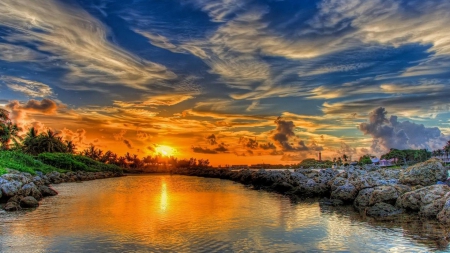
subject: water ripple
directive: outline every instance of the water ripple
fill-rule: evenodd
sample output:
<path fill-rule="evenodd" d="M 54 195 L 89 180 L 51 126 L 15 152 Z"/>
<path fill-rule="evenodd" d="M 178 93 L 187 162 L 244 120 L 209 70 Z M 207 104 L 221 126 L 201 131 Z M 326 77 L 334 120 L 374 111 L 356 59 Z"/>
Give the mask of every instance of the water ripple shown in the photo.
<path fill-rule="evenodd" d="M 449 229 L 431 221 L 423 221 L 416 219 L 401 223 L 379 222 L 361 217 L 349 207 L 337 207 L 321 206 L 316 199 L 293 204 L 290 199 L 278 194 L 252 190 L 229 181 L 192 177 L 161 175 L 149 175 L 109 179 L 85 182 L 56 185 L 55 189 L 61 194 L 43 200 L 40 207 L 33 211 L 23 211 L 15 213 L 0 213 L 1 243 L 0 252 L 407 252 L 448 251 Z"/>

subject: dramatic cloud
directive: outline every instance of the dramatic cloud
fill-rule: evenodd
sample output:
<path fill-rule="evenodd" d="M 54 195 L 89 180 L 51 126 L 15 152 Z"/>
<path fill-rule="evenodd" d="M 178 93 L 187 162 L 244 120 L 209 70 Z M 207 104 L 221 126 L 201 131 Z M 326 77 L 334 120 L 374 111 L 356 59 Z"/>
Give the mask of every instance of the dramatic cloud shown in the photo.
<path fill-rule="evenodd" d="M 294 130 L 295 126 L 293 122 L 291 121 L 285 121 L 280 118 L 279 118 L 274 122 L 278 125 L 277 126 L 274 133 L 272 137 L 272 139 L 276 142 L 281 146 L 283 150 L 294 150 L 294 149 L 289 142 L 289 138 L 294 137 L 295 135 Z"/>
<path fill-rule="evenodd" d="M 366 135 L 371 135 L 373 138 L 372 151 L 378 153 L 387 151 L 391 148 L 402 149 L 426 149 L 431 150 L 444 145 L 445 141 L 441 133 L 440 129 L 436 127 L 428 128 L 422 124 L 418 124 L 407 121 L 399 122 L 396 116 L 392 115 L 388 120 L 387 115 L 385 108 L 379 107 L 370 113 L 368 122 L 359 124 L 359 130 Z"/>
<path fill-rule="evenodd" d="M 57 109 L 62 107 L 54 101 L 49 99 L 43 99 L 39 101 L 31 99 L 26 104 L 22 104 L 18 101 L 12 101 L 5 105 L 5 106 L 11 113 L 10 117 L 17 122 L 22 122 L 22 123 L 27 121 L 27 114 L 30 113 L 51 114 L 55 114 Z"/>
<path fill-rule="evenodd" d="M 416 1 L 378 0 L 258 1 L 244 0 L 188 0 L 176 2 L 99 0 L 94 1 L 35 0 L 31 1 L 3 0 L 0 4 L 0 107 L 11 111 L 11 116 L 25 128 L 35 126 L 42 130 L 49 129 L 60 130 L 65 139 L 85 145 L 96 142 L 96 146 L 122 153 L 131 148 L 136 152 L 152 153 L 159 144 L 179 150 L 180 157 L 211 157 L 229 159 L 230 163 L 288 162 L 317 157 L 320 151 L 324 159 L 344 154 L 357 157 L 372 145 L 375 150 L 384 150 L 391 146 L 413 148 L 441 148 L 442 133 L 450 134 L 448 118 L 449 105 L 450 33 L 448 27 L 450 2 L 445 0 Z M 381 105 L 399 118 L 384 115 L 380 123 L 374 118 L 365 123 L 368 112 Z M 38 100 L 23 101 L 25 95 Z"/>
<path fill-rule="evenodd" d="M 320 146 L 314 141 L 308 147 L 303 140 L 298 140 L 294 132 L 295 128 L 293 121 L 289 121 L 283 120 L 280 116 L 275 122 L 277 125 L 276 129 L 273 131 L 273 135 L 271 137 L 275 142 L 280 147 L 282 151 L 290 152 L 297 151 L 301 152 L 306 151 L 320 151 L 324 148 Z M 298 142 L 295 145 L 294 142 Z"/>

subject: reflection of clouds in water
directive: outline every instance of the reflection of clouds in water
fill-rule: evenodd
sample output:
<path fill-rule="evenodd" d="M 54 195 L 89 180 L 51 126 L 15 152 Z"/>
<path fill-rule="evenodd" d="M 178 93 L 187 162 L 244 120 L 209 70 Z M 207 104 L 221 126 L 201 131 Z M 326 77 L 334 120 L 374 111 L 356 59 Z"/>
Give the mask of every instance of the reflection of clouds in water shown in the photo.
<path fill-rule="evenodd" d="M 373 252 L 407 249 L 411 251 L 428 251 L 439 247 L 433 238 L 441 238 L 446 236 L 446 232 L 438 226 L 411 224 L 405 225 L 373 224 L 361 219 L 351 206 L 343 210 L 320 206 L 315 200 L 294 204 L 287 198 L 277 194 L 251 190 L 229 181 L 192 177 L 159 175 L 135 176 L 85 182 L 81 184 L 63 184 L 53 186 L 60 194 L 55 197 L 44 199 L 37 210 L 23 214 L 11 214 L 0 216 L 0 228 L 3 233 L 0 239 L 1 245 L 8 245 L 7 252 L 27 252 L 27 249 L 36 249 L 40 252 L 55 251 L 60 252 L 107 252 L 122 252 L 126 251 L 149 252 L 197 252 L 201 251 L 216 252 L 260 251 L 265 252 L 305 252 L 318 251 Z M 424 237 L 423 241 L 410 239 L 421 235 L 419 231 L 435 236 Z"/>

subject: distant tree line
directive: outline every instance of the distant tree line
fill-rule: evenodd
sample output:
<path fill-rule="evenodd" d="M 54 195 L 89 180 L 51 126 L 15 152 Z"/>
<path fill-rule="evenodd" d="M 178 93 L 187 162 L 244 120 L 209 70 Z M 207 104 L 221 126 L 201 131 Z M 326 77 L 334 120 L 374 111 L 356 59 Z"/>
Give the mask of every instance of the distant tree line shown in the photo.
<path fill-rule="evenodd" d="M 63 153 L 79 155 L 91 158 L 93 160 L 106 164 L 116 165 L 129 171 L 144 171 L 149 172 L 164 171 L 170 168 L 177 167 L 209 167 L 210 163 L 208 159 L 198 159 L 194 158 L 186 159 L 181 159 L 171 156 L 163 156 L 159 154 L 151 156 L 149 155 L 141 158 L 134 154 L 127 153 L 121 156 L 109 150 L 104 151 L 92 145 L 81 151 L 77 152 L 75 144 L 71 141 L 64 140 L 59 134 L 51 130 L 39 133 L 34 127 L 30 128 L 23 138 L 20 134 L 22 130 L 18 125 L 13 123 L 9 117 L 9 112 L 0 108 L 0 150 L 4 151 L 9 150 L 19 151 L 34 156 L 38 156 L 44 153 Z M 59 160 L 64 159 L 71 159 L 58 157 Z M 53 159 L 56 159 L 55 156 L 49 156 Z M 10 143 L 13 143 L 13 147 L 11 147 Z"/>

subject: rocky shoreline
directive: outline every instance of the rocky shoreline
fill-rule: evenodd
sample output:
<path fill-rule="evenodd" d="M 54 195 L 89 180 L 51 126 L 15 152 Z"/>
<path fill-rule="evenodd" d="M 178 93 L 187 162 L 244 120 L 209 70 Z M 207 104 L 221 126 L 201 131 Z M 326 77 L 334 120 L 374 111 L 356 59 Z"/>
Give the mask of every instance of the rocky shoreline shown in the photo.
<path fill-rule="evenodd" d="M 282 171 L 278 170 L 238 170 L 203 168 L 178 168 L 171 172 L 175 174 L 225 179 L 251 186 L 255 189 L 262 189 L 288 195 L 293 198 L 323 197 L 322 203 L 333 205 L 351 205 L 363 215 L 381 219 L 394 219 L 403 213 L 418 213 L 421 217 L 435 219 L 444 224 L 450 223 L 450 188 L 446 182 L 448 175 L 447 170 L 438 159 L 431 159 L 427 161 L 411 166 L 405 169 L 391 169 L 370 165 L 362 167 L 356 166 L 342 167 L 338 169 L 297 169 L 293 172 L 286 170 Z"/>
<path fill-rule="evenodd" d="M 6 211 L 17 211 L 29 208 L 35 208 L 39 206 L 39 201 L 45 197 L 50 196 L 54 196 L 58 194 L 55 190 L 51 188 L 50 184 L 58 184 L 68 182 L 77 182 L 115 177 L 123 176 L 123 173 L 105 172 L 87 172 L 81 171 L 61 173 L 55 171 L 44 175 L 39 172 L 34 176 L 28 173 L 19 172 L 14 170 L 9 170 L 9 173 L 0 176 L 0 207 Z"/>

